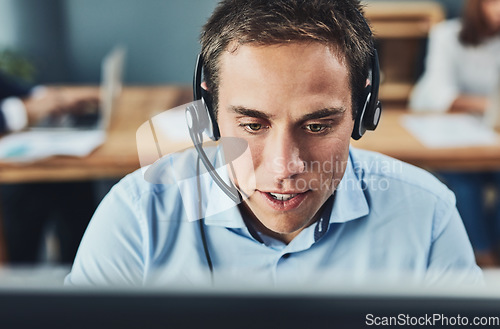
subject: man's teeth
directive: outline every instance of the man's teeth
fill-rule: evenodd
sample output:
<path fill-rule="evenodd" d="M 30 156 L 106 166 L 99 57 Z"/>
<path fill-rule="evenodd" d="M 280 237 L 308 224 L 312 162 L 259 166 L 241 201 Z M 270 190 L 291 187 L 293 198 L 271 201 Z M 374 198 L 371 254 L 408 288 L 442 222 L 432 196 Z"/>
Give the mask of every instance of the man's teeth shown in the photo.
<path fill-rule="evenodd" d="M 272 193 L 268 193 L 275 199 L 281 201 L 288 201 L 298 195 L 296 194 L 284 194 Z"/>

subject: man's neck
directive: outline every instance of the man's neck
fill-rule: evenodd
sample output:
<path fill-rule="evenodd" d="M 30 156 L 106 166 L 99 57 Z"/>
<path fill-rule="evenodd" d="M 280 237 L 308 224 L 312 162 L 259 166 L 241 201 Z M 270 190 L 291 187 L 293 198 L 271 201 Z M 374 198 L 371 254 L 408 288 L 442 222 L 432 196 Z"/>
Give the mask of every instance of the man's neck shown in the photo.
<path fill-rule="evenodd" d="M 317 222 L 321 216 L 325 206 L 326 202 L 311 219 L 307 224 L 298 230 L 290 233 L 281 233 L 270 230 L 255 216 L 244 202 L 238 205 L 238 206 L 243 219 L 251 235 L 257 240 L 262 243 L 263 242 L 258 233 L 260 233 L 272 238 L 280 241 L 288 245 L 295 237 L 299 235 L 302 230 Z"/>

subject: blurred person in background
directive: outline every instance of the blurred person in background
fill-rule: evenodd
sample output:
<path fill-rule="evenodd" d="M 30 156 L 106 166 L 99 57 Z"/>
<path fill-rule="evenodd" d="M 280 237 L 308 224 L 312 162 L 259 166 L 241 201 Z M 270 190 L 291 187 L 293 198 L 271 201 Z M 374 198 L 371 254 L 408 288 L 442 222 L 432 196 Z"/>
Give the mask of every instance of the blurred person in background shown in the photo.
<path fill-rule="evenodd" d="M 466 0 L 461 19 L 448 20 L 436 26 L 430 33 L 425 72 L 418 82 L 411 95 L 410 106 L 414 111 L 459 112 L 485 113 L 490 94 L 494 92 L 500 78 L 500 0 Z M 500 204 L 498 192 L 500 184 L 500 172 L 443 172 L 439 173 L 456 195 L 458 208 L 468 232 L 479 265 L 483 267 L 499 266 L 500 262 L 495 250 L 499 242 Z M 489 187 L 496 189 L 495 200 L 487 204 L 485 194 Z"/>
<path fill-rule="evenodd" d="M 6 242 L 7 260 L 10 264 L 21 265 L 31 265 L 37 263 L 40 259 L 40 249 L 47 227 L 51 220 L 55 220 L 55 232 L 59 242 L 59 262 L 64 263 L 70 263 L 73 259 L 85 228 L 95 208 L 95 203 L 92 184 L 88 182 L 69 182 L 65 183 L 38 183 L 4 184 L 0 185 L 0 218 L 2 222 Z M 27 86 L 0 71 L 0 135 L 21 130 L 49 115 L 60 114 L 69 111 L 80 111 L 94 104 L 98 101 L 97 95 L 91 94 L 86 95 L 69 93 L 65 90 L 51 87 L 35 87 Z"/>

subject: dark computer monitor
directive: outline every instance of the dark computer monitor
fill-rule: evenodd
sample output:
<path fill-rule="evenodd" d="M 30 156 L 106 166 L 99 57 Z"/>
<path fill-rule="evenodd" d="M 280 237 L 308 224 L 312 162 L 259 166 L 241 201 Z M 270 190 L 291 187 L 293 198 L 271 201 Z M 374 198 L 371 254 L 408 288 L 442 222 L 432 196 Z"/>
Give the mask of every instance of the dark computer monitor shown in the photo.
<path fill-rule="evenodd" d="M 417 325 L 452 326 L 472 327 L 472 321 L 488 321 L 499 326 L 500 296 L 485 290 L 471 290 L 465 293 L 446 291 L 393 290 L 385 292 L 381 289 L 342 289 L 335 291 L 332 287 L 308 292 L 303 286 L 292 290 L 276 289 L 205 289 L 201 290 L 187 289 L 168 290 L 158 289 L 102 289 L 37 288 L 3 287 L 0 291 L 0 328 L 120 328 L 274 328 L 364 328 L 395 321 L 391 324 L 413 326 Z"/>

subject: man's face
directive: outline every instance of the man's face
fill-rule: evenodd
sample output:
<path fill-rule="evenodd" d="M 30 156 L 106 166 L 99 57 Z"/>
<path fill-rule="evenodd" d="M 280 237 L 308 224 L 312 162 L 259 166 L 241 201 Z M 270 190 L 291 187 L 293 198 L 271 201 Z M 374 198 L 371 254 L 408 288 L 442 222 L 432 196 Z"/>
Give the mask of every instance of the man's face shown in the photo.
<path fill-rule="evenodd" d="M 267 46 L 243 45 L 234 52 L 223 52 L 220 63 L 220 75 L 218 121 L 222 137 L 240 137 L 248 142 L 249 150 L 234 163 L 234 174 L 232 178 L 236 186 L 248 197 L 241 206 L 244 215 L 262 232 L 288 243 L 303 229 L 317 220 L 324 202 L 331 196 L 343 175 L 345 170 L 351 133 L 353 129 L 350 88 L 347 68 L 328 47 L 318 42 Z"/>

